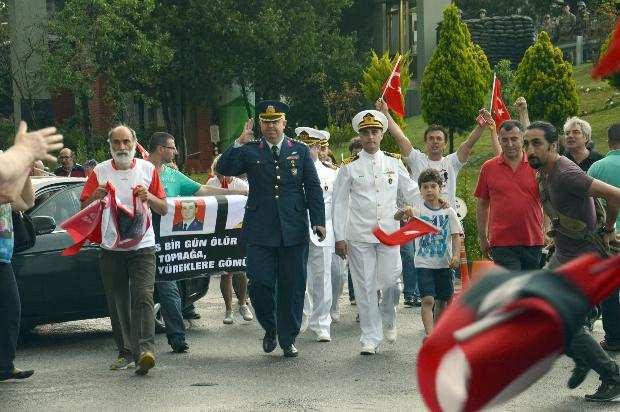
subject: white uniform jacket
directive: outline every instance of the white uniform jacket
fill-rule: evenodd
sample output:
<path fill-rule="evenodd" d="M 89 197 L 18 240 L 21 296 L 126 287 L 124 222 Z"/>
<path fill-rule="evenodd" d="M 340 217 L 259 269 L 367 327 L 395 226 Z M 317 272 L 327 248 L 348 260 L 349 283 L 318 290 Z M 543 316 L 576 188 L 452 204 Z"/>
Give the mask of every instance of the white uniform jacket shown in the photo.
<path fill-rule="evenodd" d="M 373 154 L 362 151 L 357 156 L 346 159 L 339 170 L 334 189 L 333 200 L 333 224 L 336 241 L 345 240 L 372 243 L 379 243 L 378 239 L 372 233 L 373 228 L 378 226 L 387 233 L 391 233 L 399 229 L 399 222 L 393 217 L 397 209 L 397 189 L 401 190 L 406 202 L 412 204 L 421 195 L 416 182 L 412 180 L 404 165 L 400 159 L 400 155 L 388 153 L 380 150 Z"/>
<path fill-rule="evenodd" d="M 325 221 L 326 235 L 325 239 L 321 242 L 318 241 L 318 237 L 313 233 L 310 227 L 310 239 L 315 246 L 322 247 L 329 247 L 333 248 L 335 243 L 334 238 L 334 233 L 332 221 L 332 202 L 334 185 L 338 171 L 336 166 L 316 160 L 314 164 L 316 168 L 321 187 L 323 190 L 323 197 L 325 205 Z"/>

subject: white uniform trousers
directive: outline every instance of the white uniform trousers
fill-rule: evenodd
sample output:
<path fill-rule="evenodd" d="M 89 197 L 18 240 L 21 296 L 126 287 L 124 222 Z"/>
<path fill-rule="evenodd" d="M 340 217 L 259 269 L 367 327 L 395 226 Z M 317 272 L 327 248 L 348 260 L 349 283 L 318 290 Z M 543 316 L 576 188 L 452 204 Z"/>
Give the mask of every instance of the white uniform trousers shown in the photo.
<path fill-rule="evenodd" d="M 360 341 L 363 347 L 370 346 L 375 348 L 383 341 L 383 328 L 382 321 L 389 325 L 394 326 L 396 321 L 396 307 L 398 303 L 400 294 L 399 279 L 402 267 L 399 247 L 391 247 L 378 243 L 371 243 L 352 241 L 348 241 L 348 252 L 349 266 L 351 273 L 359 315 L 360 325 L 362 333 Z M 383 296 L 380 306 L 378 305 L 377 290 L 382 290 Z"/>
<path fill-rule="evenodd" d="M 343 292 L 344 283 L 345 279 L 345 263 L 344 259 L 333 253 L 331 263 L 331 276 L 332 298 L 332 303 L 331 307 L 332 311 L 337 309 L 339 300 Z"/>
<path fill-rule="evenodd" d="M 330 247 L 319 247 L 310 242 L 308 251 L 307 276 L 307 284 L 304 303 L 304 314 L 309 320 L 308 327 L 319 336 L 330 336 L 331 317 L 330 312 L 332 301 L 331 268 L 332 250 Z"/>

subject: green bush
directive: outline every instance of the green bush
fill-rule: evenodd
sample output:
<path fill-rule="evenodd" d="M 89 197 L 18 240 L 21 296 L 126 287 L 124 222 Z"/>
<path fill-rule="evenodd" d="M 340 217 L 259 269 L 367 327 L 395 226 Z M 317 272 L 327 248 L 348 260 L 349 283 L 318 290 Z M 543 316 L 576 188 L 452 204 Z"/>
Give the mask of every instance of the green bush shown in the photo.
<path fill-rule="evenodd" d="M 464 173 L 457 184 L 457 196 L 465 201 L 468 212 L 462 222 L 465 238 L 465 246 L 467 255 L 467 259 L 471 261 L 484 259 L 483 258 L 480 252 L 480 247 L 476 217 L 476 199 L 473 194 L 475 182 L 471 182 L 471 177 Z"/>
<path fill-rule="evenodd" d="M 528 48 L 515 73 L 515 92 L 513 96 L 514 100 L 519 96 L 524 96 L 527 101 L 530 120 L 544 120 L 554 124 L 559 130 L 566 119 L 578 113 L 579 101 L 573 76 L 573 68 L 571 64 L 563 59 L 562 50 L 553 46 L 546 32 L 541 32 L 536 43 Z"/>
<path fill-rule="evenodd" d="M 457 7 L 453 4 L 444 10 L 444 20 L 441 28 L 439 44 L 434 51 L 424 72 L 424 77 L 421 83 L 421 110 L 424 121 L 428 124 L 441 124 L 449 130 L 450 153 L 454 150 L 454 134 L 463 132 L 473 126 L 479 110 L 484 104 L 484 99 L 489 89 L 490 79 L 490 70 L 483 51 L 473 46 L 467 27 L 459 23 L 459 15 Z"/>
<path fill-rule="evenodd" d="M 500 81 L 502 98 L 512 118 L 519 118 L 519 115 L 513 103 L 514 101 L 513 96 L 515 92 L 515 87 L 514 78 L 515 74 L 510 60 L 506 59 L 502 59 L 495 64 L 493 70 Z"/>

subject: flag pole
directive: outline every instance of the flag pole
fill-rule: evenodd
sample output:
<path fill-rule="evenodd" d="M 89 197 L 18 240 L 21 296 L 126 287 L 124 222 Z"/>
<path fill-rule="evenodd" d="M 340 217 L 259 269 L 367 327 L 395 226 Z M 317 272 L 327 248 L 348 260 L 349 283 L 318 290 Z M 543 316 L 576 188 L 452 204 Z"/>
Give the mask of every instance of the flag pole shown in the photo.
<path fill-rule="evenodd" d="M 490 107 L 489 112 L 492 113 L 493 113 L 493 99 L 495 88 L 496 73 L 494 71 L 493 76 L 493 81 L 492 90 Z"/>
<path fill-rule="evenodd" d="M 389 87 L 390 82 L 393 77 L 395 72 L 402 57 L 402 55 L 400 55 L 397 60 L 396 64 L 395 64 L 393 69 L 386 83 Z M 388 87 L 385 87 L 380 98 L 382 101 Z"/>

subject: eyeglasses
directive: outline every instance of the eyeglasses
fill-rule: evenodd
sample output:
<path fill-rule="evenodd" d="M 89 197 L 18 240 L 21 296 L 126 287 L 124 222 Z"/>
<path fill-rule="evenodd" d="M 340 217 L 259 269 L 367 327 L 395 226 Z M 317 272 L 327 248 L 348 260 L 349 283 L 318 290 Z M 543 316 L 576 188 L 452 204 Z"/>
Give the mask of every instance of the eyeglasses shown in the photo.
<path fill-rule="evenodd" d="M 67 160 L 71 158 L 70 156 L 60 156 L 59 155 L 58 160 Z"/>
<path fill-rule="evenodd" d="M 159 146 L 161 147 L 175 151 L 177 151 L 177 148 L 175 147 L 173 147 L 161 145 Z"/>

